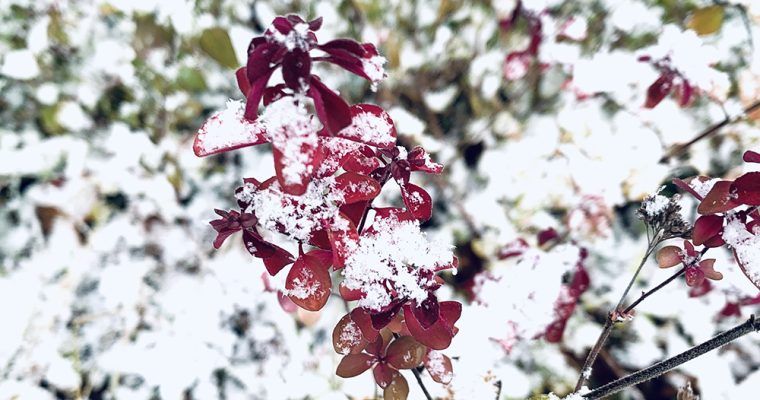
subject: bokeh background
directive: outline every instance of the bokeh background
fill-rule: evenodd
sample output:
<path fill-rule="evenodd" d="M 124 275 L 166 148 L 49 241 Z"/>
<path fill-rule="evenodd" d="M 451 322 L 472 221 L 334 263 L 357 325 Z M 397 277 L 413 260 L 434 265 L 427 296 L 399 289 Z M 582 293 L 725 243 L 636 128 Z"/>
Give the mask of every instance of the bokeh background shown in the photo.
<path fill-rule="evenodd" d="M 510 25 L 515 1 L 407 0 L 234 1 L 230 0 L 1 0 L 0 5 L 0 399 L 366 399 L 377 395 L 370 373 L 346 381 L 333 375 L 338 361 L 330 340 L 332 328 L 344 311 L 342 302 L 332 300 L 321 313 L 286 312 L 262 279 L 263 266 L 232 239 L 219 252 L 211 249 L 213 209 L 232 206 L 232 191 L 244 176 L 265 178 L 274 174 L 268 148 L 251 148 L 199 160 L 191 151 L 193 135 L 206 116 L 239 95 L 232 72 L 245 61 L 248 42 L 277 15 L 294 12 L 306 18 L 324 17 L 320 41 L 345 36 L 376 43 L 387 60 L 388 78 L 375 93 L 365 81 L 326 66 L 319 74 L 353 102 L 374 102 L 387 108 L 394 119 L 403 146 L 422 145 L 447 167 L 442 177 L 420 181 L 435 198 L 434 218 L 426 225 L 430 236 L 456 246 L 461 269 L 439 293 L 466 302 L 458 336 L 446 354 L 454 358 L 455 377 L 448 388 L 426 381 L 435 396 L 460 399 L 522 399 L 535 394 L 570 392 L 585 354 L 646 248 L 645 229 L 634 213 L 644 196 L 674 178 L 698 174 L 732 177 L 749 169 L 740 162 L 744 149 L 759 150 L 760 128 L 753 117 L 737 122 L 664 162 L 659 161 L 672 147 L 760 99 L 760 2 L 647 0 L 523 1 L 524 10 L 542 25 L 539 49 L 528 60 L 507 56 L 527 49 L 532 34 L 525 17 Z M 616 330 L 591 376 L 597 386 L 700 342 L 758 310 L 758 305 L 734 306 L 759 294 L 725 253 L 716 252 L 716 268 L 726 276 L 701 297 L 691 297 L 684 281 L 676 282 L 642 304 L 635 319 Z M 671 399 L 688 380 L 705 399 L 753 399 L 760 393 L 760 334 L 744 338 L 651 382 L 616 396 L 620 399 Z M 559 343 L 548 343 L 541 335 L 552 319 L 569 255 L 583 246 L 592 287 L 582 296 Z M 662 73 L 640 56 L 665 57 L 699 90 L 685 107 L 672 94 L 652 109 L 646 108 L 647 89 Z M 536 262 L 497 259 L 500 248 L 521 238 L 530 243 Z M 648 263 L 633 293 L 653 286 L 671 274 Z M 561 233 L 563 247 L 539 248 L 535 234 L 549 227 Z M 693 217 L 694 201 L 683 198 L 685 214 Z M 409 398 L 422 398 L 414 384 Z"/>

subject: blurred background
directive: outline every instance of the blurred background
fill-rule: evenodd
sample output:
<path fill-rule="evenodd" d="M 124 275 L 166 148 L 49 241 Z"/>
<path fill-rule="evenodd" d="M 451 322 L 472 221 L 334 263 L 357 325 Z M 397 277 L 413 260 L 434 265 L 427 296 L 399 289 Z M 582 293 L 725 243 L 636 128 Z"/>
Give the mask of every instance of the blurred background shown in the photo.
<path fill-rule="evenodd" d="M 0 5 L 0 399 L 367 399 L 377 395 L 370 373 L 346 381 L 333 375 L 339 358 L 330 344 L 331 330 L 344 311 L 342 302 L 332 301 L 319 313 L 289 312 L 278 303 L 277 283 L 262 280 L 263 266 L 232 239 L 217 252 L 211 247 L 213 209 L 233 207 L 232 192 L 242 177 L 266 178 L 274 174 L 268 148 L 253 147 L 199 160 L 191 151 L 193 136 L 206 116 L 240 96 L 232 72 L 245 61 L 248 42 L 280 14 L 297 13 L 306 19 L 324 17 L 320 42 L 343 36 L 376 44 L 387 60 L 388 79 L 374 92 L 365 81 L 330 66 L 320 66 L 320 76 L 353 102 L 373 102 L 386 108 L 396 123 L 401 145 L 422 145 L 447 168 L 440 178 L 419 178 L 435 199 L 434 217 L 426 226 L 431 237 L 456 245 L 461 269 L 439 293 L 466 303 L 457 337 L 446 353 L 454 359 L 455 380 L 446 388 L 425 380 L 435 397 L 463 399 L 520 399 L 551 391 L 564 395 L 572 389 L 585 355 L 646 249 L 645 229 L 634 215 L 643 197 L 664 185 L 663 194 L 674 194 L 671 178 L 698 175 L 735 177 L 750 168 L 740 162 L 743 150 L 760 148 L 756 113 L 664 160 L 660 159 L 713 124 L 735 117 L 760 98 L 760 3 L 755 1 L 587 0 L 484 1 L 408 0 L 235 1 L 231 0 L 1 0 Z M 727 251 L 714 252 L 724 279 L 696 294 L 679 280 L 640 305 L 635 319 L 615 330 L 590 377 L 596 387 L 697 344 L 757 311 L 758 290 L 740 272 Z M 760 335 L 750 335 L 615 399 L 675 399 L 677 388 L 690 381 L 703 399 L 752 399 L 760 392 Z M 549 341 L 544 332 L 558 318 L 555 305 L 581 248 L 591 283 L 558 336 Z M 648 263 L 632 293 L 644 291 L 672 274 Z M 499 259 L 499 254 L 522 238 L 532 257 Z M 540 245 L 537 233 L 556 230 L 559 245 Z M 682 198 L 685 215 L 694 217 L 694 201 Z M 419 389 L 412 384 L 410 399 L 422 398 Z"/>

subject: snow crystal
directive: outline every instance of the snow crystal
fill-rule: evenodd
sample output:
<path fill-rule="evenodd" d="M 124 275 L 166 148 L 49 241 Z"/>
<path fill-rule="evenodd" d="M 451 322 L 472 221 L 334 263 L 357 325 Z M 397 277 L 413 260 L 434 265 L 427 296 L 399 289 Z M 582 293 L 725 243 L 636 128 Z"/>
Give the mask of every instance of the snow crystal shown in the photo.
<path fill-rule="evenodd" d="M 381 115 L 377 115 L 370 112 L 363 112 L 353 116 L 351 125 L 345 128 L 341 131 L 341 135 L 366 143 L 375 143 L 383 147 L 394 144 L 396 139 L 390 134 L 394 126 Z"/>
<path fill-rule="evenodd" d="M 252 122 L 248 121 L 244 116 L 245 105 L 242 101 L 236 100 L 227 100 L 226 109 L 216 112 L 209 118 L 199 130 L 197 140 L 203 150 L 207 153 L 213 153 L 219 150 L 249 143 L 256 141 L 258 136 L 262 131 L 262 126 L 258 121 Z"/>
<path fill-rule="evenodd" d="M 274 147 L 279 150 L 287 161 L 281 170 L 281 174 L 286 183 L 297 184 L 301 182 L 301 176 L 310 175 L 313 169 L 311 162 L 311 154 L 303 150 L 310 148 L 316 148 L 319 142 L 316 126 L 304 103 L 305 98 L 300 98 L 295 101 L 291 98 L 285 97 L 269 105 L 259 119 L 265 128 L 267 137 Z"/>
<path fill-rule="evenodd" d="M 732 247 L 737 257 L 745 272 L 750 279 L 756 286 L 760 287 L 760 228 L 755 227 L 753 232 L 749 232 L 740 220 L 732 216 L 727 219 L 727 223 L 724 228 L 722 236 L 725 241 Z"/>
<path fill-rule="evenodd" d="M 331 221 L 338 213 L 338 209 L 343 203 L 343 193 L 334 189 L 335 181 L 333 177 L 315 180 L 310 182 L 305 193 L 299 196 L 290 195 L 282 191 L 278 183 L 276 183 L 264 190 L 256 190 L 252 184 L 246 184 L 236 196 L 239 201 L 251 202 L 249 206 L 245 211 L 256 215 L 261 226 L 270 231 L 278 232 L 281 227 L 282 231 L 299 241 L 308 241 L 314 231 L 320 229 L 323 223 Z"/>
<path fill-rule="evenodd" d="M 428 241 L 425 233 L 420 230 L 419 222 L 413 221 L 399 221 L 395 218 L 390 218 L 377 220 L 372 225 L 373 231 L 362 235 L 358 243 L 354 242 L 346 243 L 350 254 L 346 261 L 346 267 L 342 270 L 346 288 L 353 290 L 360 289 L 367 295 L 359 301 L 359 306 L 377 310 L 389 304 L 393 300 L 389 293 L 389 286 L 396 290 L 398 298 L 407 298 L 421 302 L 429 295 L 426 287 L 431 283 L 419 275 L 419 269 L 435 270 L 452 262 L 453 256 L 450 246 L 436 241 Z"/>

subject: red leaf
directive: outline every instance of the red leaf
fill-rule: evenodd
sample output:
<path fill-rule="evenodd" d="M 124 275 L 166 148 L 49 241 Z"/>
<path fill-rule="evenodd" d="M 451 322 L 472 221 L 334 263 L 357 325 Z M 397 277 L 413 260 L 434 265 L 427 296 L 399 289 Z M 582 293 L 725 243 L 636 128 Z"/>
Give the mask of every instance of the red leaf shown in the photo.
<path fill-rule="evenodd" d="M 318 153 L 315 147 L 311 146 L 307 141 L 301 145 L 299 154 L 287 155 L 274 146 L 272 147 L 275 169 L 278 181 L 281 187 L 285 193 L 293 195 L 302 195 L 306 190 L 313 171 L 315 166 L 319 162 Z"/>
<path fill-rule="evenodd" d="M 376 359 L 372 355 L 361 353 L 363 354 L 349 354 L 343 357 L 338 366 L 336 372 L 337 375 L 343 378 L 348 378 L 360 375 L 372 366 Z"/>
<path fill-rule="evenodd" d="M 393 301 L 388 305 L 384 307 L 381 311 L 377 312 L 371 312 L 370 315 L 373 327 L 375 329 L 379 330 L 387 326 L 399 312 L 403 303 L 404 302 L 398 299 Z"/>
<path fill-rule="evenodd" d="M 349 218 L 340 212 L 336 217 L 328 233 L 333 253 L 333 266 L 336 270 L 345 266 L 345 262 L 353 245 L 359 242 L 359 236 L 357 232 L 357 228 Z"/>
<path fill-rule="evenodd" d="M 299 48 L 295 48 L 283 57 L 282 64 L 282 71 L 283 79 L 288 87 L 296 92 L 300 92 L 302 88 L 308 87 L 311 75 L 311 58 L 307 52 Z"/>
<path fill-rule="evenodd" d="M 336 186 L 336 190 L 343 192 L 345 204 L 348 204 L 372 200 L 380 193 L 381 187 L 379 183 L 373 179 L 367 176 L 352 172 L 347 172 L 335 178 Z"/>
<path fill-rule="evenodd" d="M 250 83 L 247 76 L 246 67 L 240 67 L 235 73 L 238 86 L 241 91 L 243 95 L 247 95 L 250 89 Z"/>
<path fill-rule="evenodd" d="M 400 373 L 396 372 L 393 376 L 390 384 L 385 388 L 383 392 L 383 396 L 384 400 L 406 400 L 408 396 L 409 390 L 408 384 L 406 380 Z"/>
<path fill-rule="evenodd" d="M 422 363 L 427 350 L 425 346 L 416 341 L 412 336 L 403 336 L 394 340 L 387 349 L 386 354 L 386 361 L 397 369 L 408 369 L 415 368 Z"/>
<path fill-rule="evenodd" d="M 435 323 L 440 317 L 438 300 L 433 293 L 428 293 L 428 297 L 418 305 L 415 303 L 412 309 L 415 317 L 423 329 L 427 329 Z"/>
<path fill-rule="evenodd" d="M 367 341 L 372 342 L 376 341 L 379 335 L 379 331 L 375 329 L 372 325 L 371 319 L 369 314 L 366 309 L 362 308 L 356 308 L 350 312 L 352 320 L 358 325 L 363 335 Z"/>
<path fill-rule="evenodd" d="M 368 342 L 364 337 L 359 327 L 351 318 L 350 314 L 345 314 L 335 327 L 332 334 L 333 344 L 335 351 L 340 354 L 357 354 L 363 351 Z"/>
<path fill-rule="evenodd" d="M 699 246 L 705 243 L 714 237 L 719 236 L 723 226 L 723 217 L 716 215 L 704 215 L 706 216 L 701 216 L 695 221 L 692 233 L 692 239 L 694 244 Z"/>
<path fill-rule="evenodd" d="M 316 111 L 319 118 L 329 133 L 335 134 L 351 124 L 351 112 L 348 104 L 338 95 L 320 81 L 318 77 L 312 76 L 311 82 L 308 93 L 313 100 Z"/>
<path fill-rule="evenodd" d="M 743 161 L 750 163 L 760 163 L 760 153 L 754 151 L 748 150 L 744 153 L 743 157 Z"/>
<path fill-rule="evenodd" d="M 228 103 L 228 109 L 215 113 L 205 121 L 196 134 L 193 145 L 193 150 L 196 156 L 201 157 L 220 153 L 267 142 L 264 127 L 259 123 L 246 120 L 243 115 L 243 109 L 236 103 Z"/>
<path fill-rule="evenodd" d="M 682 263 L 682 251 L 679 247 L 670 245 L 672 246 L 666 246 L 662 248 L 657 252 L 656 256 L 656 260 L 660 268 L 669 268 L 677 265 Z"/>
<path fill-rule="evenodd" d="M 657 105 L 669 94 L 672 89 L 674 76 L 669 73 L 664 73 L 647 89 L 647 98 L 645 104 L 645 108 L 653 108 Z"/>
<path fill-rule="evenodd" d="M 359 300 L 365 296 L 364 292 L 360 289 L 349 289 L 344 286 L 342 281 L 339 287 L 339 292 L 342 298 L 347 301 L 354 301 Z"/>
<path fill-rule="evenodd" d="M 414 218 L 423 222 L 429 220 L 432 215 L 432 198 L 425 190 L 418 186 L 411 183 L 407 183 L 401 187 L 402 198 L 407 208 Z"/>
<path fill-rule="evenodd" d="M 291 300 L 302 308 L 311 311 L 318 311 L 325 305 L 330 295 L 332 286 L 329 272 L 320 263 L 318 259 L 308 255 L 303 255 L 298 258 L 289 271 L 286 282 L 285 287 Z"/>
<path fill-rule="evenodd" d="M 424 360 L 425 367 L 432 379 L 436 382 L 443 384 L 449 384 L 453 377 L 453 369 L 451 361 L 449 357 L 435 350 L 430 350 Z"/>
<path fill-rule="evenodd" d="M 519 238 L 505 245 L 499 250 L 498 257 L 500 259 L 505 259 L 520 256 L 530 248 L 528 244 L 523 238 Z"/>
<path fill-rule="evenodd" d="M 381 107 L 371 104 L 358 104 L 351 107 L 351 124 L 337 133 L 336 136 L 347 139 L 378 147 L 389 148 L 395 146 L 397 133 L 393 121 L 388 113 L 384 111 Z"/>
<path fill-rule="evenodd" d="M 454 325 L 443 318 L 439 318 L 436 322 L 426 330 L 421 325 L 414 315 L 410 305 L 404 306 L 404 318 L 408 329 L 412 336 L 421 343 L 435 350 L 443 350 L 449 346 L 454 334 L 452 327 Z M 441 302 L 441 314 L 444 315 L 444 304 L 451 302 Z M 459 309 L 461 313 L 461 304 Z"/>
<path fill-rule="evenodd" d="M 373 373 L 375 380 L 379 387 L 385 389 L 393 380 L 394 376 L 398 374 L 398 371 L 392 369 L 385 362 L 377 363 L 373 370 Z"/>
<path fill-rule="evenodd" d="M 740 205 L 740 204 L 734 201 L 733 197 L 730 193 L 731 181 L 723 181 L 716 182 L 712 189 L 707 194 L 698 207 L 697 212 L 702 215 L 709 215 L 728 211 Z"/>
<path fill-rule="evenodd" d="M 341 163 L 344 170 L 350 172 L 354 172 L 366 175 L 369 174 L 381 166 L 380 160 L 376 157 L 368 157 L 357 151 L 348 154 L 344 157 Z"/>
<path fill-rule="evenodd" d="M 433 162 L 430 158 L 429 154 L 421 146 L 415 146 L 408 154 L 407 159 L 410 165 L 411 170 L 434 174 L 441 174 L 444 165 Z"/>
<path fill-rule="evenodd" d="M 752 206 L 760 205 L 760 172 L 748 172 L 738 178 L 731 184 L 730 193 L 737 195 L 736 201 L 739 203 Z"/>

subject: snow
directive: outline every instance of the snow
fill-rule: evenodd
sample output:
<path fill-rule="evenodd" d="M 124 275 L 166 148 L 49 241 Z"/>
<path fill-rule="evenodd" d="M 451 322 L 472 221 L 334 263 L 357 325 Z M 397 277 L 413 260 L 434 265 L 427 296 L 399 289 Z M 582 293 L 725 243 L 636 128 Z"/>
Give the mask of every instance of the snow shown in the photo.
<path fill-rule="evenodd" d="M 301 177 L 312 173 L 311 155 L 306 149 L 315 149 L 319 142 L 317 131 L 316 122 L 307 111 L 304 98 L 299 98 L 295 101 L 289 97 L 284 97 L 268 106 L 260 117 L 261 123 L 264 127 L 269 142 L 281 152 L 287 161 L 281 171 L 281 176 L 287 184 L 296 184 L 301 182 Z"/>
<path fill-rule="evenodd" d="M 760 287 L 760 228 L 756 227 L 752 232 L 748 231 L 744 224 L 738 218 L 729 216 L 723 230 L 722 237 L 731 247 L 734 251 L 745 272 L 751 281 L 758 287 Z"/>
<path fill-rule="evenodd" d="M 377 88 L 377 85 L 381 82 L 387 77 L 387 73 L 385 72 L 384 65 L 387 61 L 384 57 L 380 56 L 371 56 L 373 57 L 363 58 L 362 61 L 362 68 L 366 75 L 370 78 L 371 82 L 371 89 L 375 92 Z"/>
<path fill-rule="evenodd" d="M 1 74 L 13 79 L 24 80 L 29 80 L 36 77 L 41 73 L 33 52 L 27 49 L 16 50 L 8 51 L 3 58 L 2 66 L 0 66 L 0 74 Z"/>
<path fill-rule="evenodd" d="M 255 190 L 252 184 L 246 184 L 243 191 L 238 194 L 237 199 L 251 203 L 245 211 L 256 215 L 260 226 L 272 232 L 278 232 L 279 228 L 286 234 L 299 241 L 306 242 L 311 238 L 312 233 L 324 227 L 338 215 L 339 208 L 343 203 L 343 194 L 335 189 L 335 179 L 331 177 L 310 182 L 305 193 L 299 196 L 290 195 L 282 191 L 278 183 L 274 183 L 269 188 L 262 190 Z"/>
<path fill-rule="evenodd" d="M 367 295 L 358 301 L 359 306 L 374 310 L 378 310 L 387 305 L 395 298 L 407 298 L 420 302 L 426 299 L 428 294 L 426 286 L 432 283 L 419 275 L 419 270 L 427 269 L 435 271 L 451 263 L 453 256 L 450 246 L 436 241 L 429 241 L 416 221 L 399 221 L 394 217 L 376 220 L 371 226 L 372 232 L 362 234 L 358 243 L 352 241 L 347 244 L 349 255 L 342 273 L 344 277 L 343 285 L 350 290 L 361 289 Z M 393 287 L 397 293 L 392 299 L 387 287 Z"/>
<path fill-rule="evenodd" d="M 658 193 L 651 195 L 644 199 L 642 203 L 642 207 L 645 213 L 650 217 L 655 217 L 661 214 L 665 211 L 667 207 L 670 202 L 670 199 L 664 196 L 660 195 L 658 189 Z"/>
<path fill-rule="evenodd" d="M 340 132 L 341 136 L 347 137 L 360 142 L 377 144 L 380 147 L 387 147 L 395 144 L 395 137 L 390 134 L 393 128 L 392 123 L 389 123 L 383 115 L 378 115 L 371 112 L 360 112 L 352 117 L 351 125 L 345 128 Z"/>
<path fill-rule="evenodd" d="M 225 109 L 217 112 L 210 116 L 199 130 L 197 136 L 197 140 L 203 150 L 207 153 L 212 153 L 224 149 L 258 141 L 261 134 L 264 128 L 259 120 L 252 122 L 248 121 L 244 116 L 245 106 L 244 102 L 237 100 L 228 100 Z"/>

